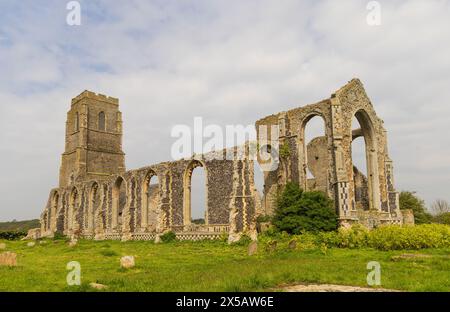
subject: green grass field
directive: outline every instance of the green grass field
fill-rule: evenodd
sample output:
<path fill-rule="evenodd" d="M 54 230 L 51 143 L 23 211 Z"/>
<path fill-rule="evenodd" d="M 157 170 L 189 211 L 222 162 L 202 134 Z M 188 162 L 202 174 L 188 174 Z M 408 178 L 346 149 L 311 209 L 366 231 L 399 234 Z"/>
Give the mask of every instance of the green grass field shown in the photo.
<path fill-rule="evenodd" d="M 281 285 L 307 282 L 340 284 L 367 287 L 366 278 L 368 271 L 365 267 L 369 261 L 378 261 L 381 265 L 381 287 L 410 291 L 450 291 L 450 249 L 426 249 L 418 251 L 380 251 L 368 249 L 345 249 L 279 250 L 273 253 L 264 252 L 260 249 L 257 255 L 247 256 L 247 246 L 228 245 L 222 241 L 189 242 L 179 242 L 156 244 L 152 242 L 82 241 L 75 247 L 69 247 L 65 240 L 47 240 L 45 244 L 38 244 L 29 248 L 24 241 L 0 241 L 6 244 L 6 250 L 18 253 L 18 265 L 14 267 L 0 266 L 0 291 L 95 291 L 89 287 L 89 283 L 96 282 L 107 285 L 109 291 L 255 291 L 272 290 Z M 78 261 L 81 265 L 82 286 L 67 286 L 66 277 L 69 272 L 65 267 L 69 261 Z M 136 267 L 128 270 L 120 269 L 119 258 L 125 255 L 134 255 L 136 259 Z M 394 261 L 390 258 L 406 253 L 418 253 L 432 256 Z"/>

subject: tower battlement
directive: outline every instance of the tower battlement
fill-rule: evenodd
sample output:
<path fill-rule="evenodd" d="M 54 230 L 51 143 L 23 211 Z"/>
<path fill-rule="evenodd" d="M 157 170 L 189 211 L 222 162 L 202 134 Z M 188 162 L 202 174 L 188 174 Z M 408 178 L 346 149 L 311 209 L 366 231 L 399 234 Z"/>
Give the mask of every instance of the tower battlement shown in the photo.
<path fill-rule="evenodd" d="M 119 99 L 102 94 L 93 92 L 88 90 L 85 90 L 77 96 L 71 100 L 71 105 L 73 105 L 84 99 L 87 99 L 100 101 L 112 104 L 118 105 L 119 103 Z"/>

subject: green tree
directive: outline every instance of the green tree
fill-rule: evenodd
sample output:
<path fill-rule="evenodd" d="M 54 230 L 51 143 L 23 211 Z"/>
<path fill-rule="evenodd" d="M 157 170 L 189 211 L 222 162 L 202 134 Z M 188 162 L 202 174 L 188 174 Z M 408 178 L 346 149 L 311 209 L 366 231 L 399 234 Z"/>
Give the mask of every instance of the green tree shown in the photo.
<path fill-rule="evenodd" d="M 450 225 L 450 212 L 446 212 L 433 216 L 433 222 L 436 223 L 445 224 Z"/>
<path fill-rule="evenodd" d="M 425 206 L 425 202 L 416 195 L 415 192 L 406 191 L 402 191 L 399 198 L 400 204 L 400 209 L 411 209 L 414 214 L 415 225 L 416 224 L 430 223 L 432 220 L 432 214 L 428 213 Z"/>
<path fill-rule="evenodd" d="M 272 222 L 276 230 L 281 231 L 285 231 L 291 234 L 298 234 L 304 231 L 310 231 L 314 232 L 321 231 L 331 231 L 337 229 L 337 216 L 333 207 L 333 201 L 327 197 L 324 193 L 318 191 L 306 192 L 302 191 L 297 184 L 291 182 L 286 185 L 281 193 L 277 196 L 276 203 L 276 207 Z"/>

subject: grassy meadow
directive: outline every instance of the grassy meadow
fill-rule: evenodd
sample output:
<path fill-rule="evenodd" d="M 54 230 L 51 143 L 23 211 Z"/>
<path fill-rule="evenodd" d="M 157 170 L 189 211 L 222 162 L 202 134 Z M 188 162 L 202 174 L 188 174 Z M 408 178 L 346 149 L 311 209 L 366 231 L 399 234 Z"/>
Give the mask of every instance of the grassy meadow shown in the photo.
<path fill-rule="evenodd" d="M 378 261 L 381 265 L 381 287 L 409 291 L 450 291 L 450 248 L 437 249 L 382 251 L 373 249 L 315 248 L 302 250 L 298 249 L 279 248 L 274 252 L 269 252 L 260 247 L 256 255 L 248 256 L 246 244 L 229 245 L 222 241 L 176 242 L 158 244 L 142 241 L 121 242 L 117 241 L 96 241 L 81 240 L 76 247 L 69 247 L 66 240 L 49 240 L 29 248 L 25 241 L 0 241 L 6 244 L 6 249 L 0 252 L 9 251 L 17 253 L 17 266 L 13 267 L 0 266 L 0 291 L 96 291 L 88 285 L 92 282 L 100 283 L 108 286 L 107 291 L 255 291 L 276 290 L 281 285 L 300 283 L 327 283 L 367 287 L 366 277 L 369 272 L 366 268 L 368 261 Z M 81 265 L 81 286 L 67 286 L 66 277 L 69 272 L 65 267 L 69 261 L 78 261 Z M 120 269 L 120 256 L 135 255 L 136 265 L 133 269 Z M 400 259 L 395 257 L 407 253 L 428 255 L 429 256 Z"/>

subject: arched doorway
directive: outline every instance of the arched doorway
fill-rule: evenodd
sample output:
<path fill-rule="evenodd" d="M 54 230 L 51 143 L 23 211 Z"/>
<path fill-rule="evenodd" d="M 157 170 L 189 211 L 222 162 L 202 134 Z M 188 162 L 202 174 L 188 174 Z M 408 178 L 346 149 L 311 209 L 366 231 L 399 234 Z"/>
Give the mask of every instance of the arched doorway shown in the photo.
<path fill-rule="evenodd" d="M 184 225 L 197 224 L 208 224 L 207 188 L 207 172 L 202 162 L 195 160 L 188 165 L 184 175 L 184 196 L 183 207 Z"/>
<path fill-rule="evenodd" d="M 301 140 L 299 156 L 301 163 L 300 169 L 303 183 L 301 183 L 302 188 L 306 190 L 319 190 L 326 193 L 328 188 L 328 165 L 329 167 L 328 142 L 325 121 L 322 115 L 315 113 L 307 117 L 303 123 L 301 134 Z"/>
<path fill-rule="evenodd" d="M 377 141 L 372 121 L 366 111 L 362 110 L 358 110 L 355 114 L 352 120 L 352 141 L 351 152 L 352 160 L 354 200 L 354 208 L 364 210 L 380 210 L 380 202 L 379 179 L 377 153 Z"/>

